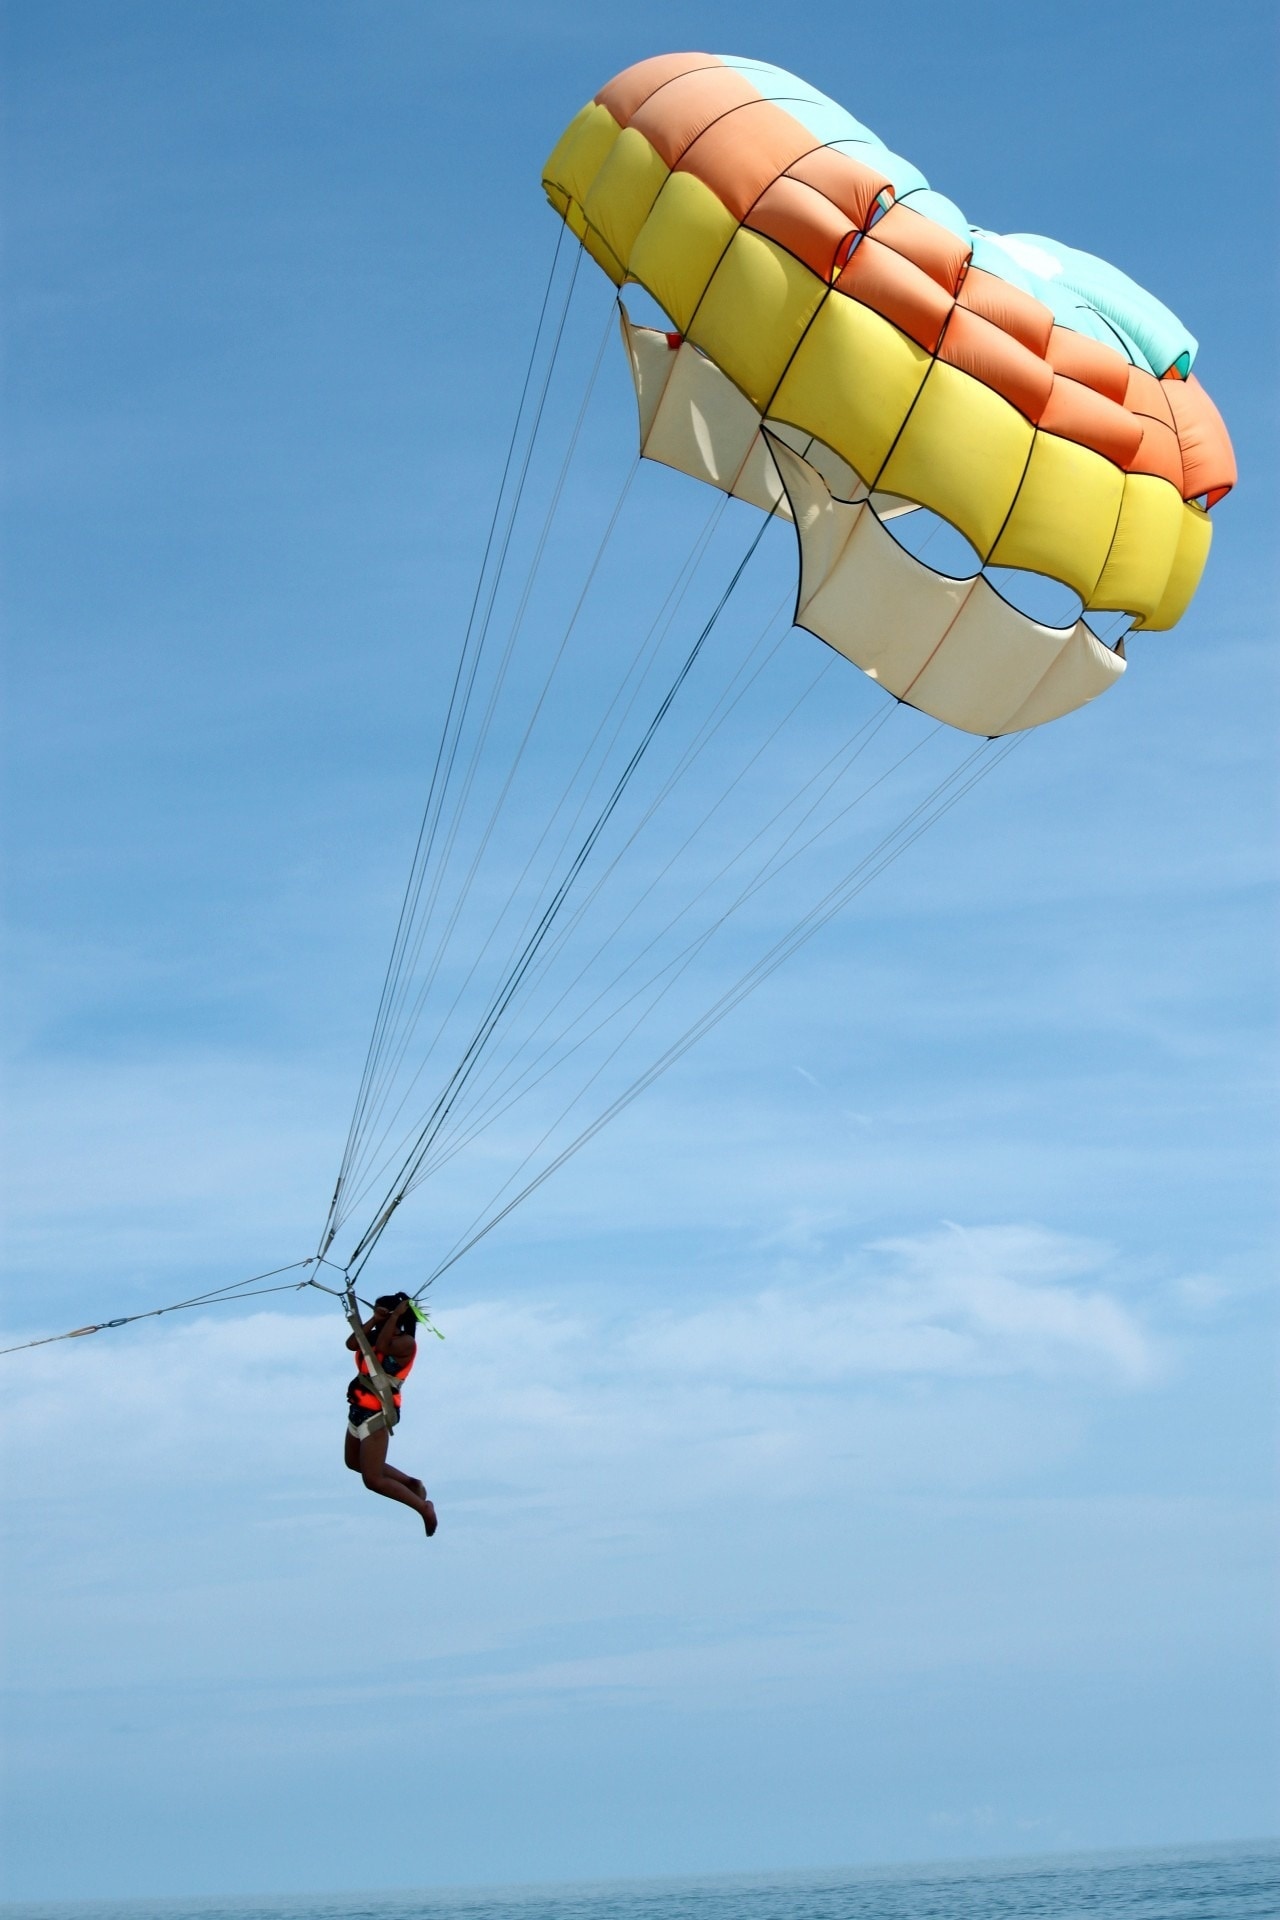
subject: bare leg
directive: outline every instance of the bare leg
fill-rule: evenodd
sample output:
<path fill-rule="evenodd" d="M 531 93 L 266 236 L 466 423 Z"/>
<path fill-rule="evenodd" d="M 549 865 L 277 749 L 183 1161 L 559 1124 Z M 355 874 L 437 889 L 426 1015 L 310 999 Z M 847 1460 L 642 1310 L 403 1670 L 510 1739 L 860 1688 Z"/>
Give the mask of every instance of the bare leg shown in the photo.
<path fill-rule="evenodd" d="M 383 1472 L 392 1478 L 402 1482 L 423 1499 L 427 1498 L 425 1485 L 421 1480 L 402 1471 L 388 1462 L 384 1463 Z M 361 1442 L 348 1432 L 344 1437 L 344 1464 L 350 1471 L 361 1472 Z"/>
<path fill-rule="evenodd" d="M 416 1492 L 407 1477 L 387 1468 L 386 1456 L 390 1435 L 384 1430 L 370 1436 L 360 1444 L 360 1470 L 364 1484 L 369 1490 L 412 1507 L 421 1517 L 428 1537 L 436 1532 L 437 1520 L 433 1504 L 423 1495 Z"/>
<path fill-rule="evenodd" d="M 400 1470 L 388 1461 L 384 1467 L 384 1472 L 391 1477 L 403 1482 L 421 1498 L 426 1498 L 426 1489 L 423 1481 Z"/>

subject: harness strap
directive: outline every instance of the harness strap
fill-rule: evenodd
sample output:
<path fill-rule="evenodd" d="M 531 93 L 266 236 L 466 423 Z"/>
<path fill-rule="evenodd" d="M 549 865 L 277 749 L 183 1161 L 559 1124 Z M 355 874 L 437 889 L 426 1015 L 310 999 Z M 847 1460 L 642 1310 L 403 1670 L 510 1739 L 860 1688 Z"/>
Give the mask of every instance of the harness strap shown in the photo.
<path fill-rule="evenodd" d="M 344 1300 L 344 1309 L 358 1348 L 366 1363 L 368 1381 L 377 1395 L 381 1410 L 381 1420 L 389 1433 L 399 1420 L 399 1410 L 395 1402 L 395 1391 L 392 1381 L 383 1369 L 372 1347 L 361 1319 L 352 1289 L 347 1287 Z"/>

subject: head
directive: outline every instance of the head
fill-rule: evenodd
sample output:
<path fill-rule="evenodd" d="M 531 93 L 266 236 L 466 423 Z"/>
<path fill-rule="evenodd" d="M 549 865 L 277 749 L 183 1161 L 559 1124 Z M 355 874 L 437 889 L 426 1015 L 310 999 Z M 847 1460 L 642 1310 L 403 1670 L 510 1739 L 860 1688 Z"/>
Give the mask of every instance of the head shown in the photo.
<path fill-rule="evenodd" d="M 416 1335 L 418 1321 L 409 1296 L 403 1292 L 377 1297 L 374 1304 L 375 1309 L 384 1319 L 398 1314 L 397 1331 L 401 1334 Z"/>

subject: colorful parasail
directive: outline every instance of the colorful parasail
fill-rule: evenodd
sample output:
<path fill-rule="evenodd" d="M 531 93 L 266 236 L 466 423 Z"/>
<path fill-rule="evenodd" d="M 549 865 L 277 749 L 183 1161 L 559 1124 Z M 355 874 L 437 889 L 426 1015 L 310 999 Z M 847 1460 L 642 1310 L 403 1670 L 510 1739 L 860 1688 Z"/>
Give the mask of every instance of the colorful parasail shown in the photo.
<path fill-rule="evenodd" d="M 1019 731 L 1073 711 L 1117 681 L 1126 660 L 1093 631 L 1102 612 L 1147 630 L 1170 629 L 1189 606 L 1212 539 L 1209 513 L 1237 475 L 1225 424 L 1192 370 L 1198 344 L 1172 312 L 1106 261 L 1040 236 L 986 233 L 842 107 L 785 71 L 751 60 L 688 52 L 649 58 L 616 77 L 572 120 L 547 162 L 543 184 L 553 207 L 616 285 L 641 285 L 671 319 L 671 330 L 635 326 L 622 310 L 645 454 L 794 521 L 801 545 L 796 620 L 845 655 L 898 698 L 962 729 L 987 736 Z M 967 540 L 972 559 L 960 574 L 929 565 L 894 535 L 894 521 L 926 508 Z M 1034 617 L 1019 582 L 1056 581 L 1076 598 L 1065 625 Z"/>

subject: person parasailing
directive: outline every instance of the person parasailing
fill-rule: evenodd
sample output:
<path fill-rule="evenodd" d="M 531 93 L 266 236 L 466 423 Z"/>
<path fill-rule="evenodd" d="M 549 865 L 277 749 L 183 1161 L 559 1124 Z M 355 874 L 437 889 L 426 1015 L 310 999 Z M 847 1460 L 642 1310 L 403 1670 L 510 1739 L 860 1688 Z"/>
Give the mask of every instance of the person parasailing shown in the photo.
<path fill-rule="evenodd" d="M 389 1464 L 387 1456 L 391 1432 L 399 1417 L 402 1385 L 416 1361 L 418 1315 L 408 1295 L 402 1292 L 377 1298 L 371 1317 L 362 1323 L 353 1313 L 346 1347 L 356 1354 L 357 1376 L 347 1385 L 348 1418 L 343 1461 L 349 1470 L 359 1472 L 367 1489 L 411 1507 L 422 1518 L 428 1538 L 436 1532 L 438 1516 L 422 1481 Z"/>

